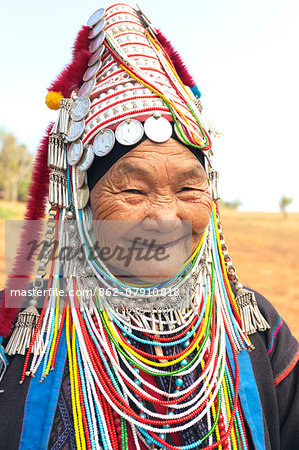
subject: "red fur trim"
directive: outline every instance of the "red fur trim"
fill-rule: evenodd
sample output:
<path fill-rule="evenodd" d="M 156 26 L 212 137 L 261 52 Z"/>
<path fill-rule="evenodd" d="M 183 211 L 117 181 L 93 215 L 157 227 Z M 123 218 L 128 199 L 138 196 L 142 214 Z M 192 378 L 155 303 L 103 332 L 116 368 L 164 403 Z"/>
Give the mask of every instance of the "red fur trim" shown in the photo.
<path fill-rule="evenodd" d="M 79 32 L 76 38 L 73 49 L 73 57 L 71 63 L 66 66 L 58 76 L 55 81 L 51 84 L 48 90 L 49 91 L 61 92 L 65 98 L 70 97 L 72 91 L 80 86 L 82 82 L 83 75 L 88 65 L 88 61 L 91 55 L 91 54 L 88 50 L 89 41 L 88 38 L 89 31 L 89 27 L 83 26 Z"/>
<path fill-rule="evenodd" d="M 25 217 L 25 220 L 38 220 L 44 218 L 45 214 L 45 210 L 47 203 L 49 180 L 49 176 L 50 170 L 47 165 L 48 149 L 49 135 L 54 123 L 50 123 L 47 128 L 45 135 L 42 139 L 38 148 L 33 170 L 32 179 L 29 190 L 29 198 L 27 202 Z"/>
<path fill-rule="evenodd" d="M 48 197 L 49 171 L 47 164 L 48 142 L 50 130 L 54 124 L 50 124 L 47 130 L 46 135 L 42 140 L 36 156 L 25 217 L 21 238 L 12 273 L 9 278 L 5 290 L 7 303 L 12 301 L 10 294 L 11 289 L 26 289 L 33 269 L 35 264 L 35 257 L 29 261 L 25 261 L 26 253 L 28 250 L 28 242 L 33 239 L 40 239 L 42 236 L 41 224 L 30 222 L 31 220 L 37 221 L 43 219 L 45 215 L 45 209 Z M 82 82 L 83 75 L 87 67 L 89 59 L 91 55 L 88 49 L 89 42 L 88 37 L 89 31 L 89 27 L 83 26 L 79 32 L 76 38 L 73 49 L 73 57 L 71 63 L 65 68 L 51 85 L 48 90 L 59 92 L 65 97 L 70 97 L 72 91 L 80 86 Z M 23 298 L 17 299 L 13 299 L 13 307 L 5 308 L 5 291 L 3 294 L 0 310 L 0 334 L 5 338 L 10 334 L 15 320 L 21 306 Z"/>
<path fill-rule="evenodd" d="M 8 336 L 12 330 L 13 325 L 22 303 L 25 297 L 10 299 L 10 293 L 12 289 L 26 289 L 30 276 L 35 265 L 35 257 L 28 261 L 25 259 L 28 252 L 28 242 L 33 239 L 39 240 L 42 236 L 42 223 L 30 221 L 38 221 L 44 218 L 45 214 L 48 194 L 49 176 L 49 169 L 47 165 L 47 160 L 49 133 L 54 124 L 52 122 L 48 127 L 37 151 L 33 171 L 32 180 L 29 191 L 29 198 L 27 204 L 24 222 L 20 241 L 12 272 L 7 282 L 6 288 L 3 293 L 0 310 L 0 335 L 4 338 Z M 14 307 L 6 307 L 6 303 L 10 306 Z"/>
<path fill-rule="evenodd" d="M 161 31 L 157 29 L 156 31 L 158 40 L 165 50 L 169 56 L 182 82 L 188 87 L 192 87 L 196 84 L 193 78 L 189 72 L 180 55 L 174 48 L 169 40 L 165 37 Z"/>

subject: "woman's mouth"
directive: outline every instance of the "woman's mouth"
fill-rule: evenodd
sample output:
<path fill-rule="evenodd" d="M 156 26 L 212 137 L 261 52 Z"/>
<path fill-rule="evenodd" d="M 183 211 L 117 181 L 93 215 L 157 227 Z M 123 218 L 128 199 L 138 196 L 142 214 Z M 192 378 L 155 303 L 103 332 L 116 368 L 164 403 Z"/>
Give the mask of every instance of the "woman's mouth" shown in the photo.
<path fill-rule="evenodd" d="M 149 249 L 154 250 L 173 247 L 179 243 L 189 235 L 187 234 L 184 235 L 174 240 L 166 242 L 159 242 L 155 239 L 142 239 L 141 237 L 137 237 L 133 240 L 129 240 L 129 241 L 136 249 L 140 248 L 145 249 Z"/>

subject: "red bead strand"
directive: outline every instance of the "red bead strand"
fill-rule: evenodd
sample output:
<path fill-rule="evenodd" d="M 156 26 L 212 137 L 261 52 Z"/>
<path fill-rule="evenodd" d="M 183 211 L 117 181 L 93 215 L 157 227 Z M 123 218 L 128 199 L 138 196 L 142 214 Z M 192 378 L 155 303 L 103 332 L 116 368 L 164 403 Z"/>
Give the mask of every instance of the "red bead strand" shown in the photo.
<path fill-rule="evenodd" d="M 211 450 L 224 443 L 227 444 L 229 440 L 227 440 L 230 435 L 236 413 L 237 408 L 239 400 L 238 401 L 239 381 L 239 369 L 237 357 L 237 353 L 233 345 L 232 348 L 235 364 L 236 369 L 235 386 L 235 396 L 234 401 L 233 408 L 229 424 L 226 434 L 217 442 L 208 446 L 203 448 L 202 450 Z M 180 448 L 172 445 L 164 441 L 157 435 L 151 432 L 148 433 L 153 437 L 160 443 L 164 445 L 167 449 L 172 450 L 180 450 Z M 227 327 L 225 323 L 226 331 L 231 344 L 233 344 L 231 336 Z"/>
<path fill-rule="evenodd" d="M 118 443 L 114 425 L 113 419 L 111 424 L 111 419 L 108 412 L 107 407 L 107 403 L 105 398 L 100 391 L 97 385 L 96 387 L 98 397 L 103 413 L 105 417 L 105 421 L 107 425 L 109 437 L 110 437 L 113 450 L 118 450 Z"/>
<path fill-rule="evenodd" d="M 185 329 L 177 335 L 172 337 L 164 338 L 144 332 L 142 333 L 146 336 L 152 339 L 153 340 L 157 340 L 161 342 L 169 342 L 174 341 L 181 338 L 182 337 L 194 326 L 198 319 L 197 317 L 194 317 L 186 329 Z"/>
<path fill-rule="evenodd" d="M 85 328 L 83 335 L 86 342 L 87 348 L 92 350 L 91 351 L 97 361 L 98 365 L 94 365 L 94 358 L 91 358 L 94 368 L 101 383 L 106 389 L 107 394 L 116 406 L 122 410 L 127 414 L 133 417 L 137 420 L 143 423 L 147 423 L 155 425 L 160 425 L 161 421 L 149 419 L 144 419 L 139 416 L 126 404 L 124 400 L 116 390 L 113 385 L 110 379 L 107 375 L 103 365 L 100 359 L 95 355 L 93 350 L 88 341 L 88 335 Z M 201 406 L 184 418 L 176 419 L 169 419 L 164 421 L 165 424 L 174 424 L 189 420 L 202 410 L 206 403 L 208 399 L 206 399 Z M 81 323 L 84 328 L 84 322 L 81 314 L 77 314 Z M 173 401 L 158 402 L 164 404 L 171 404 L 175 403 L 176 399 Z M 143 397 L 151 402 L 151 399 L 146 396 Z"/>
<path fill-rule="evenodd" d="M 162 355 L 164 356 L 154 355 L 151 354 L 136 348 L 131 344 L 128 343 L 124 337 L 120 334 L 118 335 L 119 337 L 122 341 L 124 343 L 130 348 L 140 355 L 149 358 L 161 360 L 169 360 L 179 358 L 179 357 L 184 355 L 194 344 L 194 343 L 198 337 L 202 329 L 202 323 L 198 328 L 195 335 L 193 339 L 188 346 L 183 350 L 176 354 L 175 354 L 168 356 Z"/>

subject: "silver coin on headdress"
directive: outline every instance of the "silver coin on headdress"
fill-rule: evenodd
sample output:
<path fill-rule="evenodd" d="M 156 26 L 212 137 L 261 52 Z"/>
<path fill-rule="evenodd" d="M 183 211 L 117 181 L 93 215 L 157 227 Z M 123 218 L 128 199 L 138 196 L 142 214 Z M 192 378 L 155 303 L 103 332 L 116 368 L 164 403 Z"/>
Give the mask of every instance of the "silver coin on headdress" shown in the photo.
<path fill-rule="evenodd" d="M 92 27 L 96 25 L 105 15 L 105 10 L 104 8 L 100 8 L 100 9 L 94 12 L 89 18 L 87 22 L 87 25 L 90 27 Z"/>
<path fill-rule="evenodd" d="M 77 164 L 80 160 L 82 156 L 83 152 L 83 145 L 81 140 L 78 140 L 74 142 L 69 146 L 68 153 L 68 164 L 72 166 Z"/>
<path fill-rule="evenodd" d="M 97 51 L 92 54 L 88 62 L 88 66 L 92 66 L 93 65 L 99 60 L 101 60 L 102 57 L 105 50 L 105 46 L 102 45 Z"/>
<path fill-rule="evenodd" d="M 185 144 L 185 142 L 183 138 L 183 134 L 184 135 L 180 125 L 177 122 L 174 126 L 174 130 L 176 135 L 181 142 Z"/>
<path fill-rule="evenodd" d="M 142 124 L 137 120 L 133 119 L 128 119 L 130 120 L 126 120 L 119 124 L 115 131 L 115 136 L 118 142 L 123 145 L 132 145 L 138 142 L 143 136 L 144 132 L 144 128 Z"/>
<path fill-rule="evenodd" d="M 84 96 L 79 96 L 74 102 L 73 107 L 72 105 L 71 117 L 73 121 L 80 121 L 85 118 L 89 110 L 91 102 L 90 101 L 88 97 Z"/>
<path fill-rule="evenodd" d="M 93 53 L 103 44 L 105 37 L 105 32 L 103 31 L 101 31 L 99 35 L 90 42 L 89 46 L 89 50 L 92 54 Z"/>
<path fill-rule="evenodd" d="M 81 171 L 86 171 L 91 165 L 94 159 L 93 145 L 86 145 L 88 146 L 84 148 L 84 152 L 81 160 L 79 166 L 78 164 L 78 169 Z"/>
<path fill-rule="evenodd" d="M 74 122 L 72 124 L 69 135 L 66 139 L 70 142 L 76 141 L 75 140 L 79 139 L 83 132 L 85 128 L 85 121 L 83 120 Z"/>
<path fill-rule="evenodd" d="M 93 149 L 94 153 L 98 156 L 104 156 L 109 153 L 112 149 L 114 145 L 115 141 L 115 136 L 113 131 L 109 129 L 102 129 L 96 136 L 93 143 Z"/>
<path fill-rule="evenodd" d="M 105 24 L 105 20 L 103 19 L 102 19 L 90 30 L 89 35 L 89 39 L 92 39 L 96 37 L 104 28 Z"/>
<path fill-rule="evenodd" d="M 83 217 L 86 222 L 88 231 L 91 231 L 93 227 L 93 217 L 91 208 L 88 204 L 84 209 Z"/>
<path fill-rule="evenodd" d="M 80 188 L 81 189 L 77 189 L 76 194 L 77 192 L 77 197 L 78 209 L 82 209 L 85 208 L 88 202 L 89 198 L 89 189 L 87 185 L 85 185 Z"/>
<path fill-rule="evenodd" d="M 95 64 L 87 68 L 83 76 L 83 81 L 87 81 L 96 75 L 96 74 L 101 67 L 102 66 L 102 62 L 101 61 L 97 61 Z"/>
<path fill-rule="evenodd" d="M 80 171 L 77 167 L 75 170 L 75 171 L 76 185 L 77 188 L 81 188 L 85 182 L 85 172 Z"/>
<path fill-rule="evenodd" d="M 145 121 L 144 125 L 144 129 L 146 134 L 149 139 L 155 142 L 160 143 L 166 142 L 170 138 L 172 134 L 172 127 L 169 121 L 165 118 L 160 116 L 160 117 L 151 116 Z"/>
<path fill-rule="evenodd" d="M 96 82 L 96 80 L 95 78 L 91 78 L 91 79 L 83 83 L 79 90 L 78 94 L 79 98 L 81 96 L 88 96 L 94 87 Z"/>

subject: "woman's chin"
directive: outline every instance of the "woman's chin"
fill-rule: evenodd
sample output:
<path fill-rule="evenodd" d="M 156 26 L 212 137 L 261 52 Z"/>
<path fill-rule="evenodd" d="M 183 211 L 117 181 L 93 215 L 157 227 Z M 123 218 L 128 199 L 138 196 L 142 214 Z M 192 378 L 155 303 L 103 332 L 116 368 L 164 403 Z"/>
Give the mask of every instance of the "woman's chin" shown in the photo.
<path fill-rule="evenodd" d="M 157 284 L 169 280 L 179 273 L 182 269 L 184 264 L 190 255 L 185 252 L 179 251 L 169 251 L 166 258 L 162 261 L 158 261 L 154 259 L 145 261 L 132 260 L 127 268 L 124 264 L 120 265 L 118 261 L 113 264 L 114 268 L 113 272 L 114 272 L 116 276 L 124 277 L 127 283 L 128 282 L 140 284 L 144 283 Z"/>

